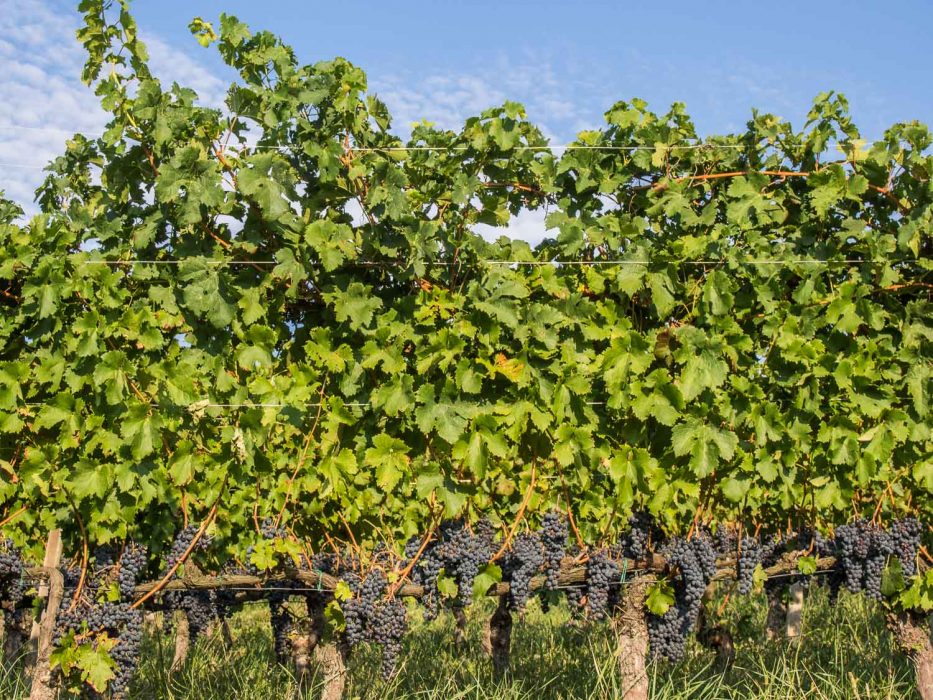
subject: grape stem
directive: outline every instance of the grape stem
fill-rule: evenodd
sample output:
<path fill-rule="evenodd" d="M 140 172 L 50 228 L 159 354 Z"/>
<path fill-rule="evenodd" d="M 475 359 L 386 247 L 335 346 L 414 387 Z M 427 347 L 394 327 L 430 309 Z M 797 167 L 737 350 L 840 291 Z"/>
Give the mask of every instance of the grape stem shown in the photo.
<path fill-rule="evenodd" d="M 443 508 L 440 508 L 433 516 L 433 522 L 426 535 L 423 539 L 419 548 L 415 555 L 401 572 L 397 580 L 391 586 L 388 592 L 388 597 L 393 598 L 422 555 L 440 523 Z"/>
<path fill-rule="evenodd" d="M 523 517 L 532 495 L 536 479 L 536 465 L 533 463 L 531 468 L 529 485 L 513 523 L 508 532 L 500 548 L 492 558 L 492 562 L 497 561 L 505 552 L 508 548 L 515 533 Z"/>
<path fill-rule="evenodd" d="M 67 612 L 71 612 L 76 607 L 83 589 L 86 578 L 89 555 L 88 539 L 86 529 L 79 512 L 69 494 L 68 495 L 69 502 L 76 517 L 82 536 L 82 559 L 80 576 L 71 603 Z"/>
<path fill-rule="evenodd" d="M 200 539 L 216 515 L 217 509 L 217 503 L 215 503 L 193 538 L 184 552 L 170 568 L 163 578 L 147 593 L 132 604 L 131 609 L 138 609 L 142 604 L 155 595 L 165 586 L 175 573 L 179 567 L 183 564 L 194 549 Z"/>
<path fill-rule="evenodd" d="M 28 509 L 28 506 L 23 506 L 5 518 L 0 522 L 0 527 L 4 527 Z"/>

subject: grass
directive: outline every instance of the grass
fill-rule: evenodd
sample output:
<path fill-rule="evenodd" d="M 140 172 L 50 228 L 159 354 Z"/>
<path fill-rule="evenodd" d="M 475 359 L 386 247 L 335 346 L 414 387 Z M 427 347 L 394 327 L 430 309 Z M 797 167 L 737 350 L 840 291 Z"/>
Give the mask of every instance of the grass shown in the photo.
<path fill-rule="evenodd" d="M 728 669 L 721 668 L 713 653 L 692 642 L 687 659 L 677 664 L 650 664 L 651 697 L 666 700 L 741 700 L 917 698 L 911 664 L 896 652 L 879 611 L 864 599 L 843 594 L 835 605 L 829 602 L 825 590 L 814 587 L 804 608 L 803 637 L 797 642 L 767 640 L 764 633 L 766 609 L 763 599 L 747 598 L 725 606 L 722 621 L 735 633 L 736 659 Z M 573 698 L 597 699 L 620 697 L 612 637 L 606 624 L 567 625 L 569 614 L 562 605 L 545 614 L 532 602 L 525 617 L 513 626 L 511 675 L 507 683 L 492 682 L 489 661 L 481 647 L 482 627 L 492 607 L 485 601 L 471 609 L 466 639 L 460 648 L 454 644 L 451 616 L 423 624 L 416 613 L 397 676 L 386 684 L 379 679 L 379 649 L 362 647 L 350 659 L 346 698 L 368 699 L 469 700 L 477 699 L 534 700 Z M 288 670 L 275 664 L 265 608 L 252 605 L 231 621 L 235 644 L 226 649 L 219 634 L 199 639 L 182 671 L 168 674 L 172 653 L 172 637 L 160 634 L 147 636 L 132 698 L 138 700 L 302 700 L 319 697 L 321 680 L 317 675 L 300 690 Z M 29 695 L 19 668 L 0 668 L 0 698 L 18 700 Z"/>

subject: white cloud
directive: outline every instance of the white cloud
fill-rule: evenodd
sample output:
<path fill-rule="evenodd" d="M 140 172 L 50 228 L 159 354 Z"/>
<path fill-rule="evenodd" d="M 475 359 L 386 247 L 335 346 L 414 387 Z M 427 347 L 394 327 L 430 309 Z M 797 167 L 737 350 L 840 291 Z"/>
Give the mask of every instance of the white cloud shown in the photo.
<path fill-rule="evenodd" d="M 558 231 L 547 229 L 545 222 L 546 212 L 542 209 L 535 210 L 523 210 L 517 215 L 511 218 L 508 225 L 504 227 L 496 227 L 484 224 L 479 224 L 473 227 L 474 231 L 488 241 L 494 241 L 503 236 L 526 241 L 533 246 L 539 244 L 545 237 L 556 237 Z"/>
<path fill-rule="evenodd" d="M 143 33 L 142 38 L 148 49 L 150 57 L 150 67 L 153 73 L 166 83 L 162 86 L 167 89 L 173 80 L 181 86 L 193 89 L 198 94 L 200 103 L 208 106 L 222 108 L 228 84 L 211 72 L 195 58 L 185 53 L 156 36 L 149 33 Z"/>
<path fill-rule="evenodd" d="M 92 90 L 79 81 L 86 54 L 74 36 L 81 16 L 48 0 L 0 0 L 0 60 L 5 68 L 0 76 L 0 189 L 31 212 L 34 191 L 42 179 L 45 164 L 63 151 L 66 139 L 77 132 L 93 135 L 101 133 L 108 119 Z M 576 89 L 568 93 L 549 61 L 529 54 L 517 63 L 503 54 L 480 70 L 455 74 L 436 72 L 420 77 L 411 75 L 375 76 L 370 85 L 390 106 L 398 132 L 408 133 L 411 123 L 426 118 L 445 128 L 458 129 L 466 118 L 512 98 L 525 102 L 531 119 L 557 144 L 569 139 L 579 129 L 598 121 L 599 114 L 580 106 L 593 102 L 577 98 L 588 82 L 577 80 Z M 153 72 L 162 79 L 166 87 L 173 81 L 197 91 L 203 104 L 221 107 L 228 84 L 200 62 L 195 53 L 186 53 L 161 37 L 142 31 L 142 37 L 149 50 Z M 535 243 L 545 236 L 543 212 L 523 212 L 504 228 L 480 227 L 482 234 L 492 238 L 505 234 Z"/>
<path fill-rule="evenodd" d="M 393 128 L 398 134 L 407 135 L 413 122 L 427 120 L 442 128 L 458 130 L 466 118 L 477 115 L 488 108 L 502 105 L 507 99 L 525 104 L 528 119 L 539 127 L 552 143 L 563 143 L 574 138 L 578 131 L 598 125 L 601 120 L 601 112 L 591 106 L 599 103 L 589 91 L 599 84 L 584 75 L 559 76 L 550 59 L 544 56 L 528 53 L 516 59 L 503 54 L 471 69 L 457 73 L 444 72 L 384 74 L 375 71 L 370 76 L 370 87 L 388 106 L 393 117 Z"/>
<path fill-rule="evenodd" d="M 92 90 L 79 80 L 86 54 L 74 35 L 81 21 L 77 13 L 40 0 L 0 0 L 0 64 L 4 65 L 0 78 L 0 189 L 31 212 L 34 191 L 43 178 L 42 167 L 63 151 L 66 140 L 74 133 L 97 135 L 103 131 L 108 119 Z M 150 52 L 153 72 L 169 85 L 173 80 L 197 90 L 205 103 L 217 107 L 222 101 L 226 86 L 189 55 L 157 37 L 143 33 L 142 37 Z"/>

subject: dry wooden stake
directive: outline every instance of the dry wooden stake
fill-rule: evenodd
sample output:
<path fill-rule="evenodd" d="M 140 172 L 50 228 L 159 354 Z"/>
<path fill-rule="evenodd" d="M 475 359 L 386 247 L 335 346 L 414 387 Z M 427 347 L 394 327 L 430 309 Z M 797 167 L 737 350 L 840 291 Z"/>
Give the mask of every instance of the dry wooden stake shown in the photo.
<path fill-rule="evenodd" d="M 48 537 L 44 561 L 47 569 L 46 604 L 36 636 L 36 647 L 35 664 L 32 676 L 32 684 L 29 700 L 56 700 L 57 690 L 51 666 L 51 655 L 53 648 L 53 641 L 57 617 L 64 594 L 64 578 L 61 572 L 56 568 L 60 563 L 62 551 L 61 530 L 53 530 Z"/>
<path fill-rule="evenodd" d="M 804 599 L 805 587 L 803 583 L 798 582 L 790 586 L 789 591 L 789 599 L 786 616 L 786 637 L 789 639 L 796 639 L 800 637 L 802 632 L 802 614 Z"/>

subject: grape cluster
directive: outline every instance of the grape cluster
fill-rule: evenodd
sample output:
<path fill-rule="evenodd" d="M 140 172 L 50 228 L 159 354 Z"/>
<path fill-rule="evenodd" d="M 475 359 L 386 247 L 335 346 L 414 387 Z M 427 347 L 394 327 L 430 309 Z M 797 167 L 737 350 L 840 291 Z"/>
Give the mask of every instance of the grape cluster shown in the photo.
<path fill-rule="evenodd" d="M 23 598 L 25 586 L 23 580 L 23 563 L 20 552 L 13 544 L 11 540 L 0 541 L 0 607 L 10 610 L 15 609 Z"/>
<path fill-rule="evenodd" d="M 738 534 L 735 528 L 724 525 L 720 525 L 711 536 L 712 544 L 717 554 L 726 555 L 735 551 L 739 540 Z"/>
<path fill-rule="evenodd" d="M 184 612 L 188 620 L 190 638 L 194 640 L 207 631 L 218 618 L 218 605 L 215 591 L 209 590 L 197 590 L 195 591 L 172 591 L 165 595 L 166 606 L 172 610 L 180 610 Z"/>
<path fill-rule="evenodd" d="M 191 639 L 195 639 L 208 629 L 218 616 L 219 607 L 217 592 L 210 591 L 172 591 L 165 594 L 164 599 L 168 610 L 181 610 L 187 615 Z M 190 546 L 200 528 L 196 525 L 188 525 L 177 534 L 165 559 L 164 566 L 166 572 L 179 561 Z M 195 546 L 195 551 L 206 549 L 210 543 L 209 538 L 202 536 Z"/>
<path fill-rule="evenodd" d="M 387 586 L 387 581 L 385 573 L 377 569 L 371 572 L 356 586 L 347 581 L 356 596 L 342 605 L 346 625 L 345 634 L 346 641 L 352 647 L 366 640 L 369 626 L 372 620 L 376 605 L 386 592 Z"/>
<path fill-rule="evenodd" d="M 569 532 L 565 518 L 558 512 L 552 511 L 543 516 L 540 534 L 541 540 L 544 550 L 546 581 L 545 586 L 546 590 L 555 590 L 559 585 L 561 563 L 565 554 L 565 548 Z"/>
<path fill-rule="evenodd" d="M 889 556 L 896 553 L 896 538 L 878 526 L 865 519 L 861 519 L 836 529 L 836 545 L 846 587 L 851 592 L 862 592 L 868 597 L 875 600 L 882 600 L 881 588 L 883 572 Z"/>
<path fill-rule="evenodd" d="M 696 624 L 702 605 L 702 599 L 708 583 L 715 573 L 715 552 L 707 539 L 701 537 L 690 540 L 674 537 L 664 549 L 670 568 L 679 572 L 674 581 L 675 602 L 664 615 L 648 614 L 648 626 L 651 657 L 677 660 L 683 657 L 688 636 Z"/>
<path fill-rule="evenodd" d="M 737 561 L 737 592 L 742 595 L 748 594 L 751 590 L 754 582 L 754 574 L 757 567 L 761 561 L 764 552 L 761 545 L 757 538 L 747 536 L 741 539 L 741 545 Z"/>
<path fill-rule="evenodd" d="M 118 585 L 121 596 L 124 600 L 130 599 L 133 595 L 137 583 L 147 563 L 148 551 L 147 547 L 131 542 L 126 545 L 120 560 L 120 565 L 118 575 Z"/>
<path fill-rule="evenodd" d="M 292 617 L 285 604 L 287 597 L 280 592 L 275 592 L 268 596 L 274 653 L 278 662 L 283 665 L 287 664 L 291 650 L 291 635 L 294 625 Z"/>
<path fill-rule="evenodd" d="M 388 585 L 385 573 L 380 569 L 374 569 L 361 581 L 356 577 L 347 576 L 346 580 L 355 594 L 353 598 L 342 603 L 345 625 L 344 638 L 351 648 L 366 640 L 382 646 L 382 677 L 388 680 L 394 672 L 402 647 L 402 640 L 408 628 L 406 607 L 400 599 L 386 597 Z"/>
<path fill-rule="evenodd" d="M 611 593 L 617 593 L 618 588 L 611 588 L 620 581 L 620 570 L 618 564 L 610 558 L 606 551 L 597 551 L 590 555 L 586 567 L 586 591 L 589 613 L 593 619 L 603 619 L 609 615 L 614 603 Z"/>
<path fill-rule="evenodd" d="M 412 573 L 412 581 L 425 589 L 423 601 L 428 619 L 436 616 L 439 604 L 438 579 L 442 570 L 453 577 L 458 585 L 458 605 L 466 607 L 470 604 L 473 581 L 495 553 L 494 531 L 490 522 L 482 518 L 472 530 L 463 520 L 445 522 L 438 529 L 436 536 L 425 548 Z M 405 555 L 410 562 L 422 545 L 422 537 L 412 537 L 405 546 Z"/>
<path fill-rule="evenodd" d="M 581 586 L 574 585 L 566 587 L 564 591 L 567 604 L 570 609 L 571 616 L 574 620 L 581 618 L 584 611 L 585 599 L 585 584 Z"/>
<path fill-rule="evenodd" d="M 172 567 L 176 562 L 180 560 L 191 544 L 198 532 L 200 527 L 196 525 L 189 525 L 180 531 L 174 539 L 168 554 L 165 558 L 165 566 L 166 570 Z M 198 541 L 196 548 L 202 550 L 208 547 L 210 542 L 208 536 L 202 536 Z"/>
<path fill-rule="evenodd" d="M 126 697 L 132 677 L 139 663 L 139 654 L 142 635 L 142 611 L 133 609 L 128 603 L 95 602 L 91 604 L 64 611 L 57 617 L 55 635 L 52 642 L 57 646 L 61 644 L 69 634 L 95 642 L 104 634 L 111 639 L 115 639 L 116 643 L 108 652 L 115 665 L 114 676 L 109 685 L 111 696 L 115 700 L 119 700 Z"/>
<path fill-rule="evenodd" d="M 627 530 L 620 540 L 620 548 L 622 556 L 635 560 L 643 560 L 648 554 L 650 545 L 655 542 L 659 542 L 662 537 L 662 533 L 653 516 L 645 511 L 636 511 L 629 517 Z"/>
<path fill-rule="evenodd" d="M 797 532 L 796 543 L 796 548 L 801 551 L 821 557 L 833 556 L 836 552 L 834 541 L 813 528 L 803 528 Z"/>
<path fill-rule="evenodd" d="M 888 530 L 891 536 L 894 554 L 898 558 L 902 572 L 905 577 L 913 576 L 916 572 L 916 559 L 921 543 L 923 527 L 915 517 L 909 517 L 892 522 Z"/>
<path fill-rule="evenodd" d="M 509 583 L 509 603 L 510 609 L 522 612 L 531 592 L 531 580 L 544 564 L 545 558 L 540 536 L 536 533 L 530 532 L 523 532 L 516 536 L 512 543 L 511 549 L 507 552 L 502 569 L 503 579 Z"/>
<path fill-rule="evenodd" d="M 369 640 L 382 646 L 382 677 L 387 680 L 394 674 L 402 648 L 402 641 L 408 629 L 407 612 L 404 602 L 397 598 L 383 600 L 375 605 L 372 621 L 369 630 Z"/>

